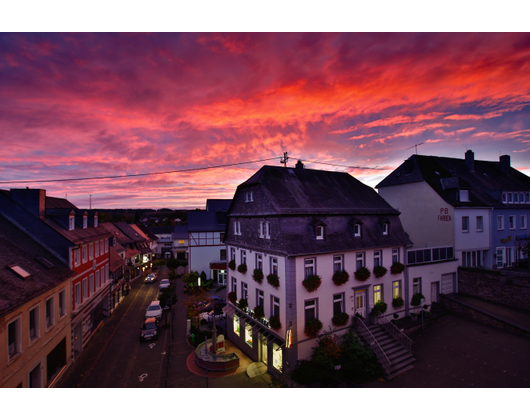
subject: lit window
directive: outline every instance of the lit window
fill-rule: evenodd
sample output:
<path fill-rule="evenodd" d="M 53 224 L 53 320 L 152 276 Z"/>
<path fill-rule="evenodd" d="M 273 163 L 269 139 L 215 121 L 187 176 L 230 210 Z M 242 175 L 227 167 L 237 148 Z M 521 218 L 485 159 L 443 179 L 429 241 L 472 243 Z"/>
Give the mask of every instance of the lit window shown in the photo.
<path fill-rule="evenodd" d="M 233 322 L 233 329 L 235 334 L 239 336 L 240 336 L 240 320 L 238 316 L 236 315 L 234 315 Z"/>
<path fill-rule="evenodd" d="M 392 283 L 393 291 L 393 299 L 395 299 L 401 297 L 401 281 L 395 281 Z"/>
<path fill-rule="evenodd" d="M 245 342 L 251 347 L 253 347 L 252 334 L 252 327 L 251 325 L 247 323 L 245 326 Z"/>
<path fill-rule="evenodd" d="M 380 285 L 375 285 L 374 287 L 373 298 L 374 304 L 380 301 L 383 301 L 382 296 L 382 286 Z"/>

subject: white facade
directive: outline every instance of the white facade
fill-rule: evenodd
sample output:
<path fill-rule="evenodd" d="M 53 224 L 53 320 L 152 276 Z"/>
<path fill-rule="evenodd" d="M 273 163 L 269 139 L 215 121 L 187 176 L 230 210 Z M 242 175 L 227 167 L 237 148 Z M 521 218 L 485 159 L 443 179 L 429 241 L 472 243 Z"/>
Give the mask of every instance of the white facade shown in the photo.
<path fill-rule="evenodd" d="M 454 226 L 455 232 L 455 246 L 456 258 L 460 261 L 460 265 L 464 267 L 491 267 L 491 257 L 490 253 L 491 243 L 491 209 L 485 208 L 455 208 L 455 222 Z"/>

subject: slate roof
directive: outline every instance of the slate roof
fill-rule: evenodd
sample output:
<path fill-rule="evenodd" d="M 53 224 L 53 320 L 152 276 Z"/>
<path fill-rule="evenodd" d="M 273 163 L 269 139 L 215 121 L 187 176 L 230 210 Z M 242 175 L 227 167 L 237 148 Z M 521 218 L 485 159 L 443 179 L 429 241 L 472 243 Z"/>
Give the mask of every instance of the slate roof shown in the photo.
<path fill-rule="evenodd" d="M 100 226 L 116 237 L 116 242 L 125 248 L 129 245 L 131 245 L 136 242 L 120 230 L 114 223 L 110 222 L 105 222 L 100 224 Z"/>
<path fill-rule="evenodd" d="M 151 229 L 142 223 L 137 223 L 136 226 L 151 240 L 157 240 L 158 238 L 152 231 Z"/>
<path fill-rule="evenodd" d="M 1 215 L 0 216 L 0 270 L 0 316 L 44 293 L 48 290 L 66 281 L 72 276 L 73 272 L 68 266 Z M 23 279 L 7 267 L 11 265 L 17 265 L 29 273 L 29 277 Z M 42 257 L 47 261 L 41 260 Z"/>
<path fill-rule="evenodd" d="M 482 207 L 505 208 L 513 207 L 522 208 L 526 204 L 508 204 L 502 203 L 502 191 L 530 192 L 530 177 L 511 167 L 509 174 L 502 172 L 500 162 L 474 160 L 474 171 L 469 170 L 464 159 L 419 155 L 413 155 L 376 186 L 377 189 L 390 186 L 425 181 L 449 204 L 455 207 Z M 470 202 L 459 202 L 459 189 L 469 189 Z"/>
<path fill-rule="evenodd" d="M 280 167 L 264 166 L 253 176 L 237 188 L 228 216 L 229 220 L 226 231 L 226 245 L 247 246 L 262 252 L 275 252 L 293 256 L 319 254 L 352 250 L 411 245 L 411 241 L 404 231 L 399 218 L 399 211 L 393 208 L 372 189 L 346 173 Z M 271 239 L 259 238 L 258 228 L 260 220 L 270 222 Z M 236 219 L 241 225 L 241 236 L 233 234 L 230 223 Z M 324 226 L 325 235 L 324 240 L 316 240 L 316 228 L 319 224 Z M 354 226 L 361 223 L 362 237 L 354 237 Z M 383 235 L 383 223 L 389 223 L 389 235 Z M 253 201 L 246 201 L 249 192 L 252 192 Z"/>
<path fill-rule="evenodd" d="M 206 210 L 211 212 L 215 212 L 222 211 L 227 212 L 230 206 L 232 200 L 230 199 L 207 199 Z"/>
<path fill-rule="evenodd" d="M 186 225 L 176 225 L 173 230 L 172 237 L 172 239 L 188 239 L 188 226 Z"/>
<path fill-rule="evenodd" d="M 119 255 L 118 250 L 114 247 L 110 247 L 109 250 L 109 263 L 110 271 L 114 272 L 115 271 L 120 267 L 125 265 L 125 260 Z"/>
<path fill-rule="evenodd" d="M 188 219 L 187 228 L 188 232 L 213 232 L 224 231 L 226 222 L 226 212 L 224 208 L 218 208 L 218 211 L 208 211 L 196 210 L 188 211 Z"/>

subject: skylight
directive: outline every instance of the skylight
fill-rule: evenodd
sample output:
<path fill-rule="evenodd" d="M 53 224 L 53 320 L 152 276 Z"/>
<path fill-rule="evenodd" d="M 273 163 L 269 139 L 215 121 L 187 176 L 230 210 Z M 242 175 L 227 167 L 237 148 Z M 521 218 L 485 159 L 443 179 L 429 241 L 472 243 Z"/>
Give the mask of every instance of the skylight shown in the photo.
<path fill-rule="evenodd" d="M 22 278 L 26 278 L 30 276 L 30 274 L 18 265 L 10 265 L 9 268 L 18 275 Z"/>

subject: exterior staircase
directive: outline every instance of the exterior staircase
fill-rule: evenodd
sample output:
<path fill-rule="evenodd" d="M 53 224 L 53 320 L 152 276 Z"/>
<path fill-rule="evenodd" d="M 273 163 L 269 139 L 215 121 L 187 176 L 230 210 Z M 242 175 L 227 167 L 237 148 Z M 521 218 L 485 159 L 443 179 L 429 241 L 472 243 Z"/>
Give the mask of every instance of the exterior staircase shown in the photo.
<path fill-rule="evenodd" d="M 394 337 L 386 328 L 379 324 L 372 325 L 368 327 L 360 320 L 361 324 L 357 324 L 358 330 L 363 341 L 373 349 L 385 372 L 385 379 L 390 380 L 399 375 L 413 368 L 413 363 L 416 359 L 413 356 L 410 350 L 412 342 L 410 339 L 396 329 L 394 332 L 399 339 Z M 387 326 L 391 329 L 396 328 L 391 324 Z"/>
<path fill-rule="evenodd" d="M 379 344 L 390 362 L 390 371 L 385 375 L 385 379 L 390 380 L 399 375 L 413 368 L 413 362 L 416 360 L 409 350 L 408 350 L 386 330 L 381 325 L 378 324 L 368 327 L 373 336 Z"/>

